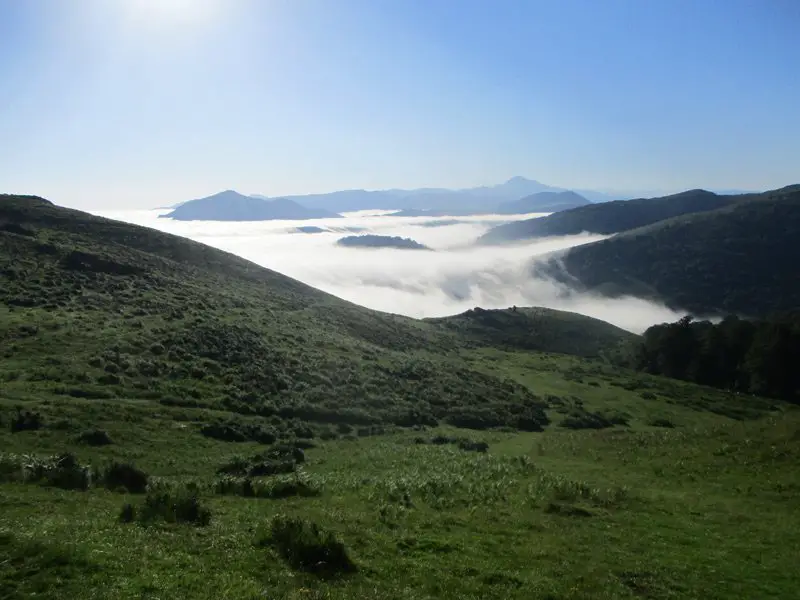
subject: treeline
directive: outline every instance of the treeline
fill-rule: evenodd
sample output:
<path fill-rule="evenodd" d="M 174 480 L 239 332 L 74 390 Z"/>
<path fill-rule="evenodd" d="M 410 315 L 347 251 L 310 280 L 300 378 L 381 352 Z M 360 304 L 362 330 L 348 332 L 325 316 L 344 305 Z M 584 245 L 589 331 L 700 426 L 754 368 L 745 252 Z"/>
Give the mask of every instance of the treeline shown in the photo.
<path fill-rule="evenodd" d="M 716 324 L 706 321 L 696 321 L 687 316 L 674 323 L 667 323 L 650 327 L 629 357 L 633 367 L 639 370 L 733 391 L 750 393 L 800 403 L 800 312 L 761 320 L 746 320 L 731 316 Z"/>

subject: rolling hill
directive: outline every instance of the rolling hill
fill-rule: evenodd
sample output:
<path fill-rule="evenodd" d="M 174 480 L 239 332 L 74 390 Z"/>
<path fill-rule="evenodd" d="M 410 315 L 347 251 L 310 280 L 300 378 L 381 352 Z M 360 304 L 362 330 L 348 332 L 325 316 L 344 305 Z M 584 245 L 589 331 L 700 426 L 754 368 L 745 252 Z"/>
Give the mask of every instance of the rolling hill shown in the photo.
<path fill-rule="evenodd" d="M 630 295 L 661 300 L 673 307 L 701 314 L 733 314 L 763 316 L 775 311 L 793 310 L 800 306 L 800 280 L 797 276 L 796 258 L 800 253 L 800 186 L 791 186 L 763 194 L 734 197 L 736 201 L 716 210 L 684 215 L 625 232 L 601 241 L 573 248 L 551 261 L 544 271 L 582 289 L 609 295 Z"/>
<path fill-rule="evenodd" d="M 228 190 L 208 197 L 184 202 L 177 206 L 170 212 L 161 217 L 184 221 L 199 220 L 230 221 L 298 220 L 338 217 L 342 216 L 324 209 L 305 207 L 292 200 L 284 198 L 269 200 L 243 195 L 232 190 Z"/>
<path fill-rule="evenodd" d="M 691 190 L 682 193 L 658 198 L 613 201 L 599 204 L 590 204 L 544 217 L 526 220 L 500 225 L 488 231 L 478 240 L 478 244 L 497 244 L 517 242 L 536 238 L 579 234 L 585 232 L 600 234 L 614 234 L 685 214 L 708 211 L 731 205 L 744 197 L 734 196 L 722 196 L 703 190 Z"/>
<path fill-rule="evenodd" d="M 609 363 L 603 355 L 630 336 L 605 323 L 568 313 L 536 309 L 478 311 L 424 322 L 364 309 L 230 254 L 178 237 L 65 209 L 37 197 L 0 196 L 0 597 L 62 599 L 217 598 L 376 599 L 680 598 L 787 598 L 797 591 L 796 552 L 800 519 L 796 492 L 800 487 L 800 416 L 784 404 L 627 370 Z"/>

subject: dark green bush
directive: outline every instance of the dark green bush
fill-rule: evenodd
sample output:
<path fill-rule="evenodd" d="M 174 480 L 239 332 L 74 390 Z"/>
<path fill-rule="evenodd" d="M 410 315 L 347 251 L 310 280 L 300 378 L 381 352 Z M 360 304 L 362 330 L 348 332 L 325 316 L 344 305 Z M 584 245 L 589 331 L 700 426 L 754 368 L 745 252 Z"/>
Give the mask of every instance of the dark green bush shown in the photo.
<path fill-rule="evenodd" d="M 87 490 L 91 482 L 91 473 L 89 468 L 81 465 L 73 454 L 69 453 L 62 454 L 41 459 L 29 458 L 23 466 L 23 476 L 25 481 L 41 483 L 43 485 L 72 490 Z"/>
<path fill-rule="evenodd" d="M 655 418 L 649 422 L 649 425 L 656 427 L 667 428 L 674 428 L 675 424 L 670 420 L 666 418 Z"/>
<path fill-rule="evenodd" d="M 10 429 L 12 433 L 27 431 L 37 430 L 43 427 L 44 423 L 41 415 L 39 412 L 25 411 L 18 409 L 16 415 L 11 419 Z"/>
<path fill-rule="evenodd" d="M 488 443 L 480 441 L 474 441 L 465 439 L 458 442 L 458 446 L 461 450 L 478 452 L 483 453 L 487 452 L 489 447 Z"/>
<path fill-rule="evenodd" d="M 130 493 L 139 494 L 147 492 L 148 476 L 145 472 L 131 464 L 115 462 L 108 466 L 101 474 L 101 480 L 104 486 L 112 490 L 123 489 Z"/>
<path fill-rule="evenodd" d="M 249 475 L 254 477 L 259 476 L 264 476 L 289 473 L 294 472 L 296 468 L 296 463 L 291 460 L 264 460 L 251 465 L 248 471 Z"/>
<path fill-rule="evenodd" d="M 126 523 L 130 523 L 134 521 L 136 517 L 136 509 L 134 505 L 130 503 L 125 503 L 120 512 L 119 518 L 120 522 Z"/>
<path fill-rule="evenodd" d="M 231 459 L 222 465 L 217 470 L 217 474 L 239 475 L 243 475 L 247 473 L 250 467 L 250 462 L 245 457 L 237 456 Z"/>
<path fill-rule="evenodd" d="M 571 413 L 562 420 L 560 424 L 561 427 L 572 429 L 600 429 L 612 427 L 613 423 L 602 415 L 598 413 L 593 413 L 585 411 L 580 411 L 576 410 Z"/>
<path fill-rule="evenodd" d="M 240 442 L 253 441 L 264 444 L 273 444 L 277 439 L 275 432 L 269 429 L 253 424 L 243 423 L 236 421 L 230 421 L 228 422 L 219 422 L 206 424 L 201 429 L 201 434 L 209 438 L 230 442 Z"/>
<path fill-rule="evenodd" d="M 256 545 L 273 547 L 284 560 L 295 569 L 310 572 L 320 576 L 331 577 L 354 572 L 358 569 L 349 556 L 343 543 L 338 540 L 333 533 L 323 529 L 313 522 L 295 517 L 277 516 L 271 522 L 269 526 L 259 532 L 256 539 Z"/>
<path fill-rule="evenodd" d="M 148 491 L 144 504 L 135 511 L 140 523 L 149 524 L 159 520 L 169 523 L 190 524 L 197 526 L 207 526 L 211 519 L 211 511 L 201 503 L 198 486 L 189 484 L 181 487 L 174 487 L 166 485 L 156 486 Z"/>
<path fill-rule="evenodd" d="M 110 437 L 106 431 L 98 429 L 93 429 L 82 432 L 78 437 L 76 441 L 92 446 L 102 446 L 109 445 L 113 443 Z"/>

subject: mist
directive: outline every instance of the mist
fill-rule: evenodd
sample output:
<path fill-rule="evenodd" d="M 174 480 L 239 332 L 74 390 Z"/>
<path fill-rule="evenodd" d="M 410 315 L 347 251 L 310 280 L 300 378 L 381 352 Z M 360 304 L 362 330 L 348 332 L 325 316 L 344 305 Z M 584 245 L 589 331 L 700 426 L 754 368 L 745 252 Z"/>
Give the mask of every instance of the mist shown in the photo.
<path fill-rule="evenodd" d="M 372 309 L 419 318 L 453 315 L 478 306 L 485 309 L 518 306 L 540 306 L 576 312 L 606 321 L 638 334 L 653 324 L 674 320 L 683 316 L 662 305 L 631 297 L 609 299 L 586 293 L 578 294 L 551 280 L 532 277 L 531 270 L 537 259 L 547 254 L 602 239 L 606 236 L 585 234 L 540 240 L 511 246 L 473 246 L 474 241 L 493 225 L 542 215 L 488 215 L 448 218 L 387 216 L 385 211 L 364 211 L 344 214 L 345 218 L 296 221 L 224 222 L 210 221 L 176 221 L 158 217 L 167 210 L 95 211 L 98 215 L 146 226 L 192 239 L 235 254 L 344 299 Z M 431 248 L 434 252 L 413 250 L 348 248 L 335 245 L 338 239 L 356 233 L 408 237 Z M 298 232 L 297 227 L 316 227 L 326 230 L 320 233 Z"/>

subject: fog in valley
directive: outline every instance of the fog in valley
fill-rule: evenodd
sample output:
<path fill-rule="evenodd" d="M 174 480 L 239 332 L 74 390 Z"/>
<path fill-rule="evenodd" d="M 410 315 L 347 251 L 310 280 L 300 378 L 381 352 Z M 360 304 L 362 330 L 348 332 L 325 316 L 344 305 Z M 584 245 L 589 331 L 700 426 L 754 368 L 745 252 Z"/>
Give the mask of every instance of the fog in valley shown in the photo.
<path fill-rule="evenodd" d="M 373 309 L 416 317 L 449 316 L 473 308 L 506 308 L 512 306 L 541 306 L 577 312 L 604 320 L 638 334 L 654 323 L 674 320 L 682 316 L 666 307 L 635 298 L 608 299 L 588 294 L 569 293 L 560 285 L 552 281 L 533 277 L 530 272 L 536 260 L 547 254 L 604 238 L 587 234 L 542 240 L 511 246 L 475 246 L 474 241 L 494 225 L 537 215 L 486 215 L 470 217 L 392 217 L 378 211 L 346 213 L 345 218 L 292 221 L 221 222 L 215 221 L 177 221 L 158 217 L 169 210 L 95 211 L 98 215 L 146 226 L 189 238 L 235 254 L 347 300 Z M 435 251 L 382 248 L 371 249 L 342 247 L 335 244 L 342 237 L 366 233 L 411 238 Z M 302 232 L 297 228 L 308 228 L 315 233 Z"/>

